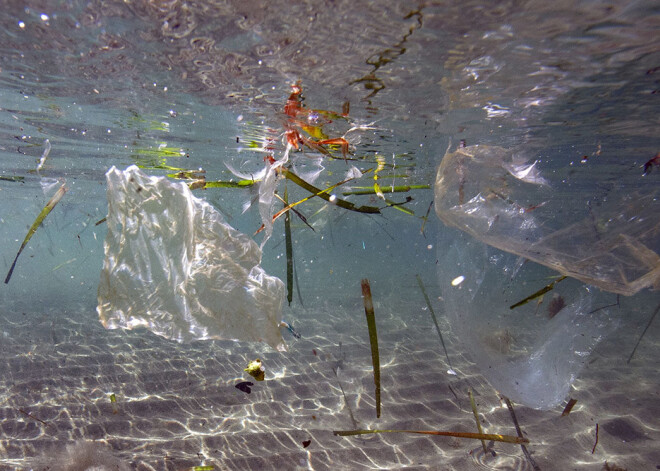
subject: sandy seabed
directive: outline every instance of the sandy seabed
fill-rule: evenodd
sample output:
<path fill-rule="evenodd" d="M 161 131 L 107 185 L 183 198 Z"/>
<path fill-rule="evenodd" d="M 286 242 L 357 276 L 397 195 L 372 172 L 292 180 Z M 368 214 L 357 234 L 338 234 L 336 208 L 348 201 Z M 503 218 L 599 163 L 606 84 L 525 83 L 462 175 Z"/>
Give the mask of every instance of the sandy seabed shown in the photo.
<path fill-rule="evenodd" d="M 165 470 L 207 469 L 224 470 L 330 470 L 395 469 L 418 470 L 545 470 L 660 469 L 660 373 L 656 365 L 660 354 L 660 321 L 651 325 L 630 364 L 626 361 L 654 308 L 639 310 L 635 321 L 598 345 L 570 392 L 578 402 L 568 416 L 562 416 L 563 404 L 550 411 L 538 411 L 514 404 L 518 422 L 528 444 L 529 459 L 518 444 L 487 443 L 487 454 L 478 440 L 399 433 L 342 437 L 332 434 L 336 430 L 367 429 L 399 429 L 477 432 L 467 390 L 472 389 L 486 433 L 517 435 L 507 406 L 464 354 L 444 324 L 443 333 L 456 375 L 448 375 L 444 352 L 420 293 L 409 290 L 375 302 L 381 360 L 382 416 L 376 419 L 371 353 L 364 314 L 359 295 L 338 304 L 307 296 L 306 307 L 287 308 L 286 315 L 303 336 L 298 341 L 284 331 L 290 350 L 282 354 L 262 345 L 227 341 L 203 341 L 180 345 L 144 331 L 105 331 L 92 310 L 0 313 L 2 336 L 0 342 L 0 406 L 1 410 L 0 469 L 75 470 L 106 463 L 108 469 Z M 266 370 L 266 380 L 258 383 L 242 371 L 254 358 L 261 358 Z M 236 384 L 251 381 L 250 393 L 237 389 Z"/>

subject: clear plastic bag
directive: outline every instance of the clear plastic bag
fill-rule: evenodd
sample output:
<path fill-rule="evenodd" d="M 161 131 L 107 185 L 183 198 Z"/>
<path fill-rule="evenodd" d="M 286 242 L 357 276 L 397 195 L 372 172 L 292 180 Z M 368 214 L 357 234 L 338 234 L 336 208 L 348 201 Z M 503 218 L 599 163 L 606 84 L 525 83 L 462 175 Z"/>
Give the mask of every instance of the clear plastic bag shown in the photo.
<path fill-rule="evenodd" d="M 568 278 L 554 285 L 554 289 L 544 295 L 542 304 L 536 299 L 511 310 L 511 306 L 557 279 L 556 273 L 542 266 L 484 244 L 463 233 L 454 234 L 453 229 L 439 244 L 439 282 L 447 318 L 453 332 L 461 341 L 462 349 L 477 366 L 483 375 L 497 391 L 517 403 L 538 409 L 551 409 L 563 401 L 568 394 L 571 385 L 588 360 L 589 355 L 598 342 L 615 330 L 618 324 L 605 306 L 612 296 L 600 293 L 576 280 Z"/>
<path fill-rule="evenodd" d="M 580 188 L 556 189 L 538 171 L 536 162 L 530 163 L 517 160 L 507 149 L 491 146 L 470 146 L 445 155 L 438 170 L 435 185 L 435 209 L 438 216 L 445 224 L 455 227 L 490 245 L 511 253 L 517 254 L 587 283 L 618 294 L 631 295 L 644 288 L 660 289 L 660 191 L 656 189 L 643 194 L 619 194 L 598 207 L 586 206 L 587 199 Z"/>
<path fill-rule="evenodd" d="M 180 341 L 200 339 L 230 339 L 265 342 L 279 350 L 286 349 L 279 327 L 284 296 L 283 281 L 266 274 L 260 266 L 261 250 L 251 238 L 233 229 L 211 205 L 195 197 L 184 183 L 174 183 L 166 178 L 147 176 L 134 165 L 122 171 L 112 167 L 106 174 L 108 189 L 108 232 L 104 246 L 105 256 L 98 292 L 98 311 L 101 321 L 106 328 L 133 328 L 142 326 L 161 336 Z"/>

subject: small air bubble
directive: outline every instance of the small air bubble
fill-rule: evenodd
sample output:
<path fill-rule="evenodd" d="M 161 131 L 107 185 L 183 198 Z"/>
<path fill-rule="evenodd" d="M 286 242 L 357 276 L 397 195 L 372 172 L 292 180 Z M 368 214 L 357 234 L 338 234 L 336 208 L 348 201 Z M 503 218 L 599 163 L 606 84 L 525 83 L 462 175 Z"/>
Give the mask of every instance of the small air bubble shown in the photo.
<path fill-rule="evenodd" d="M 24 29 L 25 27 L 25 23 L 23 21 L 19 21 L 18 24 L 21 29 Z"/>
<path fill-rule="evenodd" d="M 45 22 L 49 20 L 49 16 L 46 14 L 42 13 L 40 16 L 41 20 Z"/>

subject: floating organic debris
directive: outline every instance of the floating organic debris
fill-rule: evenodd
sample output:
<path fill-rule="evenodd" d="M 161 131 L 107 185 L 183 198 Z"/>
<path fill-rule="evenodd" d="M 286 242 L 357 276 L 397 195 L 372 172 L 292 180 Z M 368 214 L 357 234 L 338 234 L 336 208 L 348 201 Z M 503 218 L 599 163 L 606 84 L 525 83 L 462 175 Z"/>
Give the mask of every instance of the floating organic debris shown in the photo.
<path fill-rule="evenodd" d="M 203 465 L 199 466 L 194 466 L 192 469 L 192 471 L 211 471 L 215 469 L 216 468 L 212 465 Z"/>
<path fill-rule="evenodd" d="M 167 175 L 169 178 L 185 180 L 195 180 L 204 179 L 206 171 L 200 168 L 196 170 L 183 170 L 176 173 L 169 174 Z"/>
<path fill-rule="evenodd" d="M 380 364 L 378 346 L 377 332 L 372 297 L 370 289 L 370 285 L 368 279 L 363 279 L 361 283 L 363 300 L 369 333 L 371 348 L 374 376 L 375 389 L 376 411 L 377 418 L 380 418 L 381 408 L 381 396 L 380 373 Z"/>
<path fill-rule="evenodd" d="M 345 137 L 333 138 L 328 138 L 322 128 L 324 124 L 332 122 L 332 120 L 346 118 L 349 107 L 343 106 L 341 115 L 330 111 L 309 109 L 304 106 L 302 100 L 302 87 L 299 81 L 291 86 L 292 90 L 284 108 L 284 112 L 288 117 L 285 134 L 288 144 L 297 150 L 303 145 L 315 151 L 334 158 L 330 151 L 323 147 L 323 145 L 340 147 L 343 159 L 347 160 L 349 144 Z M 301 131 L 302 131 L 311 137 L 302 136 Z"/>
<path fill-rule="evenodd" d="M 290 205 L 285 202 L 285 207 L 281 210 L 283 214 L 288 213 L 289 210 L 294 212 L 302 222 L 314 232 L 316 231 L 313 226 L 309 223 L 307 219 L 303 214 L 293 207 L 296 204 Z M 275 193 L 274 195 L 284 203 L 284 199 Z"/>
<path fill-rule="evenodd" d="M 50 142 L 47 138 L 44 142 L 44 150 L 42 156 L 36 169 L 38 173 L 41 169 L 42 169 L 47 158 L 51 150 L 51 146 Z"/>
<path fill-rule="evenodd" d="M 439 326 L 435 313 L 433 309 L 429 298 L 427 294 L 422 280 L 419 274 L 417 274 L 416 277 L 421 290 L 424 297 L 430 313 L 438 334 L 446 357 L 448 365 L 451 371 L 454 371 L 448 356 L 447 350 Z"/>
<path fill-rule="evenodd" d="M 377 167 L 373 174 L 374 182 L 373 189 L 375 194 L 381 199 L 386 200 L 378 182 L 378 173 L 385 168 L 385 158 L 377 154 L 375 157 L 377 161 Z"/>
<path fill-rule="evenodd" d="M 643 175 L 645 176 L 651 172 L 652 168 L 654 165 L 660 167 L 660 152 L 658 152 L 654 157 L 647 161 L 644 165 L 644 170 Z"/>
<path fill-rule="evenodd" d="M 314 195 L 331 203 L 348 210 L 364 213 L 380 213 L 380 208 L 369 206 L 357 206 L 351 202 L 338 198 L 334 195 L 329 194 L 330 191 L 340 185 L 352 179 L 345 180 L 324 190 L 315 187 L 304 180 L 289 170 L 285 169 L 282 169 L 282 173 L 286 178 L 300 186 Z M 369 170 L 362 173 L 366 174 Z"/>
<path fill-rule="evenodd" d="M 272 216 L 272 223 L 282 215 L 291 210 L 296 206 L 316 196 L 344 208 L 359 212 L 374 213 L 380 213 L 379 208 L 368 206 L 355 207 L 352 203 L 336 198 L 333 199 L 329 193 L 335 188 L 353 179 L 352 178 L 346 179 L 322 190 L 315 187 L 302 179 L 287 169 L 281 169 L 283 175 L 288 179 L 292 181 L 313 194 L 296 202 L 289 204 Z M 263 223 L 260 228 L 256 231 L 254 235 L 258 234 L 266 228 Z M 363 172 L 366 173 L 370 171 L 370 169 Z M 302 218 L 305 223 L 306 219 Z"/>
<path fill-rule="evenodd" d="M 251 388 L 254 384 L 254 383 L 247 381 L 245 382 L 241 382 L 235 385 L 236 388 L 248 394 L 252 393 L 251 392 Z"/>
<path fill-rule="evenodd" d="M 473 394 L 471 388 L 468 391 L 471 406 L 476 423 L 479 434 L 483 434 L 483 431 L 476 405 L 476 403 L 474 399 Z M 482 439 L 481 441 L 484 452 L 484 454 L 488 454 L 488 449 L 485 440 Z"/>
<path fill-rule="evenodd" d="M 510 306 L 510 309 L 514 309 L 525 304 L 534 299 L 539 297 L 552 290 L 556 284 L 567 278 L 568 276 L 562 275 L 538 291 L 533 294 L 514 304 Z"/>
<path fill-rule="evenodd" d="M 548 317 L 551 319 L 563 309 L 566 305 L 564 299 L 561 295 L 556 295 L 551 298 L 547 309 Z"/>
<path fill-rule="evenodd" d="M 569 415 L 569 414 L 574 406 L 577 402 L 577 399 L 571 398 L 570 398 L 567 404 L 562 413 L 562 417 L 565 416 Z"/>
<path fill-rule="evenodd" d="M 300 339 L 301 338 L 301 334 L 294 329 L 292 325 L 283 320 L 280 323 L 280 327 L 286 328 L 296 339 Z"/>
<path fill-rule="evenodd" d="M 407 192 L 411 190 L 420 189 L 430 189 L 432 186 L 425 184 L 421 184 L 417 185 L 404 185 L 380 187 L 379 186 L 381 194 L 388 193 Z M 342 193 L 343 196 L 354 195 L 359 195 L 378 194 L 375 188 L 365 187 L 354 187 L 355 189 L 348 191 Z"/>
<path fill-rule="evenodd" d="M 627 361 L 628 365 L 629 364 L 633 357 L 642 339 L 656 316 L 660 310 L 660 303 L 658 306 L 649 320 L 649 321 L 646 326 L 639 338 L 636 344 Z"/>
<path fill-rule="evenodd" d="M 303 448 L 307 448 L 311 443 L 311 439 L 307 440 L 306 440 L 302 442 L 302 444 Z"/>
<path fill-rule="evenodd" d="M 119 410 L 117 404 L 116 394 L 112 393 L 110 395 L 110 401 L 112 405 L 112 408 L 113 414 L 118 414 Z"/>
<path fill-rule="evenodd" d="M 195 186 L 195 188 L 190 189 L 196 189 L 200 188 L 204 189 L 215 188 L 247 188 L 253 186 L 258 181 L 254 180 L 244 180 L 232 181 L 204 181 L 203 186 L 198 186 L 196 181 L 191 183 L 190 186 Z"/>
<path fill-rule="evenodd" d="M 431 435 L 444 436 L 482 440 L 488 440 L 516 444 L 530 443 L 527 438 L 495 434 L 487 434 L 460 432 L 442 431 L 430 431 L 408 430 L 386 429 L 376 429 L 372 430 L 333 431 L 334 435 L 339 436 L 348 436 L 383 433 L 409 433 Z"/>
<path fill-rule="evenodd" d="M 15 258 L 5 279 L 5 284 L 8 284 L 13 272 L 18 259 L 18 258 L 33 235 L 44 220 L 61 199 L 67 191 L 67 187 L 64 183 L 51 198 L 34 221 L 20 247 Z"/>
<path fill-rule="evenodd" d="M 249 363 L 248 367 L 243 370 L 247 372 L 258 381 L 263 381 L 265 377 L 265 370 L 260 359 L 257 359 Z"/>
<path fill-rule="evenodd" d="M 25 178 L 26 177 L 20 176 L 8 176 L 10 177 L 4 176 L 0 176 L 0 181 L 19 182 L 23 182 Z"/>

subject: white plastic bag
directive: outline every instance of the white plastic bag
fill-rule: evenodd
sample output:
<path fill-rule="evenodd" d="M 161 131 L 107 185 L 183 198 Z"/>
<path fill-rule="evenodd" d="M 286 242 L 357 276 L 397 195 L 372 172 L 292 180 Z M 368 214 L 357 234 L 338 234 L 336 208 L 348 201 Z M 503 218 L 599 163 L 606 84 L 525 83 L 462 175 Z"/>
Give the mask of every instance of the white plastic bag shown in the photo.
<path fill-rule="evenodd" d="M 211 205 L 195 197 L 184 183 L 175 183 L 163 177 L 151 177 L 144 174 L 134 165 L 122 171 L 113 167 L 107 172 L 108 232 L 104 246 L 105 256 L 98 293 L 98 311 L 101 321 L 106 328 L 133 328 L 142 326 L 161 336 L 180 341 L 203 339 L 230 339 L 265 342 L 279 350 L 286 350 L 279 327 L 284 296 L 283 281 L 266 274 L 260 266 L 261 250 L 253 240 L 232 228 Z"/>

